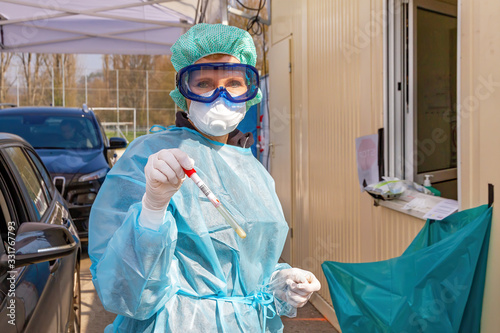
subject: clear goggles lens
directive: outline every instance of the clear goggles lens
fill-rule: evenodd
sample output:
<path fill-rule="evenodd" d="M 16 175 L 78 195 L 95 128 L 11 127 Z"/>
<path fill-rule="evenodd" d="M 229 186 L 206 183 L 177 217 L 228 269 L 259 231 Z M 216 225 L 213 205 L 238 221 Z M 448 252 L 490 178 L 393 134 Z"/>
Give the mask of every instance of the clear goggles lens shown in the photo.
<path fill-rule="evenodd" d="M 225 63 L 205 63 L 188 66 L 179 71 L 177 75 L 177 86 L 182 95 L 188 99 L 200 102 L 209 103 L 221 96 L 232 102 L 238 103 L 245 102 L 254 98 L 258 94 L 259 80 L 258 72 L 255 67 L 243 64 Z"/>

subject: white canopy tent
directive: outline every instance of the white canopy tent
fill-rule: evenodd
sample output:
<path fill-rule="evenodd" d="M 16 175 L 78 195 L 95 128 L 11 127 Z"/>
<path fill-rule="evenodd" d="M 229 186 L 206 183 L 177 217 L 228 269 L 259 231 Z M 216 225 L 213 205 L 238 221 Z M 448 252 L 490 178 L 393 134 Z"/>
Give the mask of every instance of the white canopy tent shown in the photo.
<path fill-rule="evenodd" d="M 180 35 L 199 20 L 200 16 L 215 17 L 220 10 L 220 1 L 194 0 L 84 0 L 0 0 L 0 52 L 67 53 L 114 54 L 169 54 L 170 47 Z"/>
<path fill-rule="evenodd" d="M 159 55 L 170 54 L 170 48 L 177 39 L 194 24 L 201 22 L 213 23 L 217 22 L 228 23 L 228 13 L 248 18 L 253 16 L 234 8 L 229 4 L 229 0 L 0 0 L 0 52 L 25 53 L 99 54 L 140 54 Z M 19 105 L 19 78 L 17 82 L 17 105 Z M 119 113 L 119 92 L 117 94 L 117 113 Z M 52 87 L 52 103 L 54 106 L 54 87 Z M 64 97 L 64 67 L 62 88 Z M 148 109 L 147 126 L 149 128 L 149 106 Z M 262 23 L 269 24 L 269 20 Z"/>

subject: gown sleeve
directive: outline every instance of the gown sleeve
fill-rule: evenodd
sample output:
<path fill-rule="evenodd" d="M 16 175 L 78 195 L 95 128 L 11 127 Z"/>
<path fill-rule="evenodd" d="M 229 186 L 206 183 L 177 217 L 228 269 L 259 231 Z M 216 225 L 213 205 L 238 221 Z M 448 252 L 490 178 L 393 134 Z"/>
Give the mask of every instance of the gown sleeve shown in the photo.
<path fill-rule="evenodd" d="M 89 221 L 89 256 L 92 262 L 91 269 L 94 285 L 105 309 L 117 314 L 140 320 L 150 318 L 175 294 L 172 267 L 177 238 L 177 229 L 171 206 L 167 210 L 162 223 L 157 231 L 143 226 L 139 222 L 145 188 L 144 167 L 148 157 L 137 149 L 139 141 L 130 146 L 110 172 L 100 190 L 92 208 Z"/>

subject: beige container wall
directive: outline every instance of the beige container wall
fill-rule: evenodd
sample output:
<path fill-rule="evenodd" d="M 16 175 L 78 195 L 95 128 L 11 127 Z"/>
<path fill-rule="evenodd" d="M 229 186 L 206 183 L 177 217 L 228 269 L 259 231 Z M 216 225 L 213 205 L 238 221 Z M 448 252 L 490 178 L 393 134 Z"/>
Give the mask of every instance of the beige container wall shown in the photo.
<path fill-rule="evenodd" d="M 354 140 L 358 136 L 376 133 L 376 129 L 383 126 L 383 0 L 273 0 L 271 45 L 285 38 L 292 38 L 292 132 L 293 160 L 281 162 L 294 164 L 294 212 L 293 265 L 312 270 L 321 280 L 323 287 L 319 295 L 331 305 L 329 293 L 320 265 L 325 260 L 359 262 L 385 259 L 399 255 L 422 227 L 424 222 L 381 207 L 375 208 L 369 197 L 359 192 L 356 175 Z M 487 202 L 487 184 L 492 183 L 500 189 L 500 130 L 500 37 L 500 2 L 496 0 L 460 0 L 459 5 L 461 37 L 460 58 L 461 83 L 459 88 L 461 112 L 459 117 L 460 135 L 460 199 L 463 210 Z M 500 229 L 498 214 L 494 212 L 482 322 L 482 332 L 498 332 L 500 318 L 497 314 L 500 303 L 500 258 Z M 271 86 L 271 90 L 280 88 Z"/>
<path fill-rule="evenodd" d="M 495 184 L 497 194 L 496 198 L 498 206 L 500 183 L 500 76 L 500 2 L 496 0 L 462 0 L 460 8 L 461 16 L 461 61 L 460 114 L 459 118 L 461 131 L 460 139 L 462 190 L 462 207 L 467 208 L 476 206 L 487 202 L 487 183 Z M 498 212 L 494 210 L 487 270 L 486 285 L 483 307 L 481 332 L 494 333 L 499 332 L 500 322 L 500 317 L 497 312 L 500 307 L 500 286 L 498 282 L 500 278 L 500 220 Z"/>
<path fill-rule="evenodd" d="M 294 236 L 292 240 L 293 256 L 292 265 L 311 270 L 323 285 L 316 302 L 331 303 L 327 284 L 320 266 L 323 261 L 364 262 L 385 259 L 400 255 L 423 225 L 424 221 L 381 207 L 373 207 L 373 200 L 365 193 L 361 193 L 358 182 L 355 152 L 355 138 L 364 135 L 375 134 L 383 125 L 383 0 L 272 0 L 272 17 L 271 46 L 285 38 L 291 38 L 292 78 L 292 161 L 280 161 L 294 164 L 294 187 L 293 200 Z M 330 319 L 333 312 L 329 306 L 320 306 L 321 310 Z M 273 86 L 271 79 L 270 94 L 279 87 Z"/>

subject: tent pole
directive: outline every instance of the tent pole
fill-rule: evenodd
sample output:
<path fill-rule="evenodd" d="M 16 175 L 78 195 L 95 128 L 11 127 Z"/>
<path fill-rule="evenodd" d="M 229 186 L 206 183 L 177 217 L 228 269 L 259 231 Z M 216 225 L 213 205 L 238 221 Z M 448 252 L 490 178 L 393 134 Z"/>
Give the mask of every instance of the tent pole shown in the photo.
<path fill-rule="evenodd" d="M 55 102 L 54 89 L 54 65 L 53 62 L 51 68 L 52 84 L 52 105 L 50 106 L 55 106 Z"/>
<path fill-rule="evenodd" d="M 87 69 L 85 69 L 85 104 L 88 105 L 88 95 L 87 78 L 88 76 Z"/>
<path fill-rule="evenodd" d="M 117 127 L 119 127 L 119 121 L 120 123 L 119 114 L 119 71 L 120 70 L 116 69 L 116 86 L 117 106 Z"/>
<path fill-rule="evenodd" d="M 174 112 L 175 110 L 174 116 L 174 120 L 175 118 L 175 116 L 177 112 L 177 103 L 174 102 Z M 177 83 L 176 80 L 176 76 L 174 73 L 174 86 L 175 88 Z M 188 110 L 184 110 L 187 112 L 188 112 Z"/>
<path fill-rule="evenodd" d="M 20 106 L 19 88 L 19 66 L 17 69 L 16 79 L 17 87 L 17 106 Z"/>
<path fill-rule="evenodd" d="M 62 106 L 65 107 L 65 58 L 63 53 L 62 58 Z"/>
<path fill-rule="evenodd" d="M 146 103 L 147 119 L 146 134 L 148 134 L 149 126 L 149 72 L 150 71 L 146 70 Z"/>

